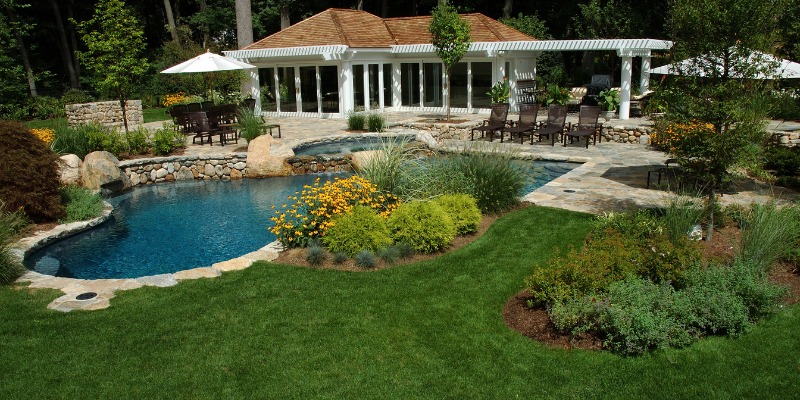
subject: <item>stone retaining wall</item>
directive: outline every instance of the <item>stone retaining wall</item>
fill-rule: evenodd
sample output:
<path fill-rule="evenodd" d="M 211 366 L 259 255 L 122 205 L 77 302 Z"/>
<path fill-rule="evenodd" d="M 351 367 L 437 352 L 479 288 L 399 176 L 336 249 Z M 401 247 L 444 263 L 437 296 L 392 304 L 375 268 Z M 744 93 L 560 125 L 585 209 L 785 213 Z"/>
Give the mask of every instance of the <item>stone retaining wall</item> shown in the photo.
<path fill-rule="evenodd" d="M 106 101 L 104 102 L 98 102 L 78 104 L 70 104 L 65 106 L 66 115 L 69 126 L 74 126 L 84 124 L 95 123 L 111 127 L 123 127 L 124 125 L 121 107 L 119 101 Z M 137 129 L 141 127 L 143 123 L 142 105 L 141 100 L 128 100 L 126 103 L 126 112 L 129 129 Z"/>
<path fill-rule="evenodd" d="M 120 162 L 120 168 L 129 178 L 132 186 L 162 182 L 198 179 L 211 179 L 234 180 L 246 177 L 246 165 L 247 153 L 234 153 L 221 156 L 178 156 L 131 160 Z"/>
<path fill-rule="evenodd" d="M 289 164 L 293 175 L 299 175 L 311 173 L 336 172 L 352 172 L 352 157 L 349 153 L 344 155 L 330 155 L 308 156 L 302 156 L 289 158 L 285 162 Z"/>

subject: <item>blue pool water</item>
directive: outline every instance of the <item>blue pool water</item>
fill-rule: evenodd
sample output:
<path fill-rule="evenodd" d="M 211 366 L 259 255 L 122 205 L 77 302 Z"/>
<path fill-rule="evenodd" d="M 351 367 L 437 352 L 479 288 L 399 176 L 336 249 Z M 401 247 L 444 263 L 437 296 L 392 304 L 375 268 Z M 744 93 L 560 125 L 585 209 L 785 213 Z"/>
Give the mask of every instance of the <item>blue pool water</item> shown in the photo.
<path fill-rule="evenodd" d="M 315 174 L 281 178 L 249 179 L 234 181 L 192 181 L 143 186 L 108 200 L 115 208 L 110 220 L 90 230 L 46 246 L 27 257 L 25 263 L 28 268 L 44 274 L 85 279 L 112 278 L 130 278 L 174 272 L 199 267 L 234 258 L 256 250 L 276 239 L 267 229 L 271 226 L 272 206 L 279 207 L 287 202 L 288 197 L 320 177 L 324 181 L 348 174 Z M 532 191 L 580 164 L 552 162 L 520 162 L 531 173 L 525 193 Z"/>

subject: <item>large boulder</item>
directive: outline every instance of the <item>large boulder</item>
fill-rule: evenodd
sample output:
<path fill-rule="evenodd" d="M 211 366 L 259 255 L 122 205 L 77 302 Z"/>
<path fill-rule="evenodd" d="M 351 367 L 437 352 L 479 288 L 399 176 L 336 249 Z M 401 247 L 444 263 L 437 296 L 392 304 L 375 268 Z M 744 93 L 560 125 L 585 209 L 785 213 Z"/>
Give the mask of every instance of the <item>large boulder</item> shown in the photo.
<path fill-rule="evenodd" d="M 366 151 L 361 151 L 353 152 L 351 158 L 352 167 L 356 171 L 360 171 L 364 166 L 369 164 L 374 159 L 377 157 L 383 156 L 384 150 L 368 150 Z"/>
<path fill-rule="evenodd" d="M 283 140 L 275 139 L 270 135 L 262 135 L 249 142 L 246 166 L 247 170 L 247 176 L 250 178 L 257 178 L 281 176 L 287 176 L 291 174 L 291 168 L 284 160 L 294 156 L 292 149 L 287 146 L 283 146 Z"/>
<path fill-rule="evenodd" d="M 82 161 L 76 154 L 67 154 L 60 157 L 58 161 L 60 180 L 61 185 L 80 185 Z"/>
<path fill-rule="evenodd" d="M 81 179 L 83 186 L 106 193 L 120 191 L 130 187 L 131 183 L 127 175 L 120 170 L 119 165 L 119 160 L 111 153 L 104 151 L 97 151 L 89 154 L 85 157 L 81 170 Z"/>

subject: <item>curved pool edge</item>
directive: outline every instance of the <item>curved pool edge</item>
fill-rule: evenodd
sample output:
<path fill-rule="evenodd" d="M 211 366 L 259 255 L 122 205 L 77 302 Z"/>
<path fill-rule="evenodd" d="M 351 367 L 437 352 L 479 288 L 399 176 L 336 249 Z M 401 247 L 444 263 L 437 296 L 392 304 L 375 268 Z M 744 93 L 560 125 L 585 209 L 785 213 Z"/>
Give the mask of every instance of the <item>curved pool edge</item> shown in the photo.
<path fill-rule="evenodd" d="M 16 280 L 17 283 L 28 283 L 28 288 L 39 289 L 55 289 L 65 293 L 48 304 L 49 309 L 65 312 L 76 310 L 98 310 L 108 308 L 117 291 L 131 290 L 146 286 L 165 287 L 177 285 L 180 281 L 205 278 L 214 278 L 225 272 L 240 270 L 248 268 L 257 261 L 274 261 L 283 249 L 282 245 L 276 240 L 257 250 L 232 259 L 215 263 L 210 266 L 193 268 L 172 273 L 146 276 L 135 278 L 105 279 L 81 279 L 52 276 L 29 270 Z M 66 238 L 92 228 L 110 219 L 113 208 L 109 203 L 104 202 L 104 210 L 100 216 L 90 220 L 61 224 L 47 231 L 38 232 L 31 236 L 20 239 L 11 248 L 12 256 L 20 262 L 30 253 L 54 241 Z M 97 295 L 85 300 L 78 299 L 78 295 L 92 293 Z"/>

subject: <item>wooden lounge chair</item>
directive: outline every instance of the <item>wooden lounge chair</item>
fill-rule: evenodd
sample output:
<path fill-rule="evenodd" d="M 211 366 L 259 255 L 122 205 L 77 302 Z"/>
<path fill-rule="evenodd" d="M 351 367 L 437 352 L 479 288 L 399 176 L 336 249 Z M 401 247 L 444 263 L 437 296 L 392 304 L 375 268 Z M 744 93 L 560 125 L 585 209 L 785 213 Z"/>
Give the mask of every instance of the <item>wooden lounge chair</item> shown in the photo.
<path fill-rule="evenodd" d="M 207 142 L 211 145 L 213 145 L 212 140 L 213 135 L 218 134 L 212 128 L 205 112 L 187 112 L 188 120 L 188 132 L 186 133 L 193 135 L 191 143 L 196 144 L 199 138 L 201 145 L 205 144 L 207 137 Z"/>
<path fill-rule="evenodd" d="M 510 140 L 513 141 L 514 135 L 519 135 L 520 141 L 522 145 L 524 137 L 529 136 L 532 144 L 533 144 L 533 138 L 536 127 L 536 122 L 539 106 L 535 104 L 519 104 L 519 120 L 512 127 L 503 127 L 502 132 L 508 132 L 510 135 Z M 501 133 L 501 143 L 502 141 L 502 135 Z"/>
<path fill-rule="evenodd" d="M 567 105 L 557 105 L 551 104 L 548 108 L 548 117 L 546 122 L 532 133 L 536 136 L 541 143 L 543 136 L 547 136 L 551 141 L 551 146 L 554 146 L 556 136 L 564 132 L 565 128 L 567 112 Z"/>
<path fill-rule="evenodd" d="M 588 148 L 590 137 L 593 141 L 593 144 L 596 144 L 598 139 L 600 126 L 598 123 L 599 116 L 601 111 L 599 106 L 588 106 L 584 105 L 580 107 L 578 123 L 575 125 L 575 129 L 566 131 L 564 134 L 563 146 L 567 146 L 567 140 L 577 139 L 580 143 L 580 138 L 585 137 L 586 139 L 586 148 Z"/>
<path fill-rule="evenodd" d="M 489 137 L 493 139 L 494 132 L 500 131 L 502 129 L 506 126 L 509 104 L 494 104 L 492 106 L 490 116 L 488 120 L 484 120 L 482 125 L 475 127 L 471 129 L 471 140 L 474 140 L 474 135 L 476 130 L 481 132 L 481 139 L 488 133 L 493 136 Z M 502 132 L 501 134 L 501 142 L 502 140 Z"/>

